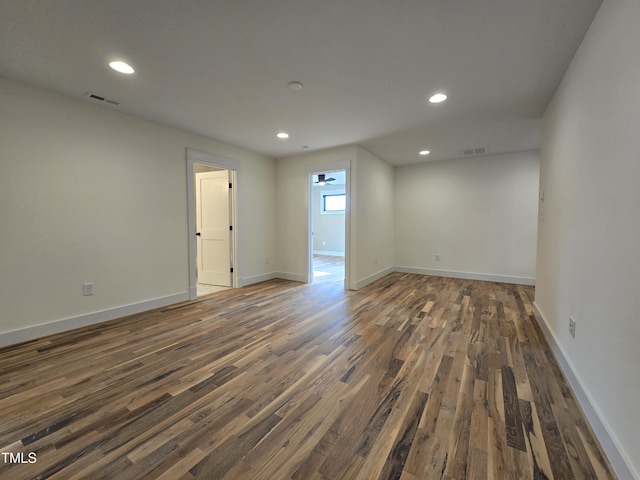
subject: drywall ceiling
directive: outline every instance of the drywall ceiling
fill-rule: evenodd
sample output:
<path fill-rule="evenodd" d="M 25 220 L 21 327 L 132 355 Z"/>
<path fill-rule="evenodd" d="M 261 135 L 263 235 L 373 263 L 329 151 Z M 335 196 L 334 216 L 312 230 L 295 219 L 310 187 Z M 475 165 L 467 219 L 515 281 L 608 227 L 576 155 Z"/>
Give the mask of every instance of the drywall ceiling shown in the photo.
<path fill-rule="evenodd" d="M 346 185 L 346 173 L 343 171 L 330 171 L 325 174 L 325 179 L 331 178 L 335 179 L 329 183 L 334 186 L 339 185 Z M 314 174 L 313 177 L 314 187 L 320 188 L 324 186 L 315 184 L 318 180 L 318 176 Z"/>
<path fill-rule="evenodd" d="M 0 0 L 0 75 L 87 101 L 87 91 L 119 101 L 120 105 L 102 105 L 275 157 L 300 154 L 306 145 L 311 151 L 356 143 L 394 166 L 459 157 L 463 148 L 483 146 L 493 153 L 538 149 L 540 138 L 540 119 L 600 5 L 601 0 L 270 0 L 180 0 Z M 107 65 L 113 59 L 125 60 L 136 69 L 130 77 L 110 70 Z M 450 98 L 442 104 L 429 104 L 427 98 L 436 91 L 445 91 Z M 286 85 L 292 81 L 303 82 L 304 88 L 295 92 Z M 275 138 L 279 130 L 291 134 L 287 141 Z M 432 153 L 424 158 L 417 153 L 425 148 Z"/>

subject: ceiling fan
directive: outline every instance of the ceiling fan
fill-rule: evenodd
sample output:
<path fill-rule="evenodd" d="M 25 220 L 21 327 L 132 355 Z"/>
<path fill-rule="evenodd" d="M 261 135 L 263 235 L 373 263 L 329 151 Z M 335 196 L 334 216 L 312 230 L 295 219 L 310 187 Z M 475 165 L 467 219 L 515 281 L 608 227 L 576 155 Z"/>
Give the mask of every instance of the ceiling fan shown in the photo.
<path fill-rule="evenodd" d="M 320 186 L 331 185 L 329 182 L 337 180 L 333 177 L 329 178 L 325 178 L 327 174 L 318 174 L 318 181 L 314 182 L 316 184 Z"/>

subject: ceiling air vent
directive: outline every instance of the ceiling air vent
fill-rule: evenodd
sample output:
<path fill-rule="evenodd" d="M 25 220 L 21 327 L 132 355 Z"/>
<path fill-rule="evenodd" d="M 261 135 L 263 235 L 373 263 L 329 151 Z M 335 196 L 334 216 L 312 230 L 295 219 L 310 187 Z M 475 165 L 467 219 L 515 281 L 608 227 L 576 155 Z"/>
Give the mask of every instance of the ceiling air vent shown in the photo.
<path fill-rule="evenodd" d="M 462 155 L 465 156 L 469 156 L 482 155 L 488 153 L 488 147 L 476 147 L 474 148 L 465 148 L 461 150 Z"/>
<path fill-rule="evenodd" d="M 121 103 L 117 101 L 100 95 L 89 92 L 88 91 L 85 95 L 85 96 L 92 100 L 99 102 L 106 103 L 117 106 Z"/>

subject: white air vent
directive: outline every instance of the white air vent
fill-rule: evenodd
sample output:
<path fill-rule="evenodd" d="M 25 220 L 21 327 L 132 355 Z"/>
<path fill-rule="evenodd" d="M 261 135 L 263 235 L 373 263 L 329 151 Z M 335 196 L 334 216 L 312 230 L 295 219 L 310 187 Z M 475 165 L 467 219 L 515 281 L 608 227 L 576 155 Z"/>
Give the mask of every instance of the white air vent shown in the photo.
<path fill-rule="evenodd" d="M 464 156 L 471 156 L 487 154 L 489 150 L 488 147 L 476 147 L 474 148 L 465 148 L 461 150 L 461 154 Z"/>
<path fill-rule="evenodd" d="M 92 100 L 99 102 L 106 103 L 117 106 L 121 103 L 117 101 L 91 92 L 86 92 L 85 96 Z"/>

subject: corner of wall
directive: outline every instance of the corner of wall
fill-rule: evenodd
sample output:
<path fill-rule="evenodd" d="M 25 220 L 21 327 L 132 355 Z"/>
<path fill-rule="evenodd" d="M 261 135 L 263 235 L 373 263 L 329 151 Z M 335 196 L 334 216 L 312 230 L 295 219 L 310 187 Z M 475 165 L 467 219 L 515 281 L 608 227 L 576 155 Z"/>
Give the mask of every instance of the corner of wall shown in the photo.
<path fill-rule="evenodd" d="M 633 468 L 625 455 L 624 450 L 607 424 L 602 414 L 597 407 L 565 352 L 554 336 L 542 311 L 537 303 L 533 301 L 534 311 L 534 317 L 545 339 L 551 348 L 555 358 L 572 390 L 579 406 L 587 419 L 611 466 L 620 479 L 636 479 L 640 478 Z"/>

